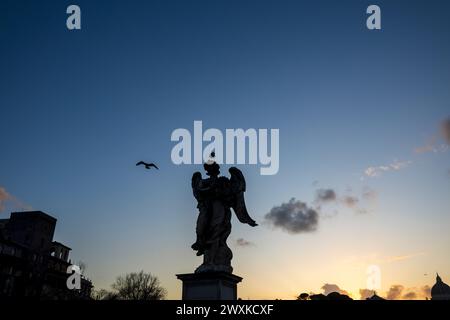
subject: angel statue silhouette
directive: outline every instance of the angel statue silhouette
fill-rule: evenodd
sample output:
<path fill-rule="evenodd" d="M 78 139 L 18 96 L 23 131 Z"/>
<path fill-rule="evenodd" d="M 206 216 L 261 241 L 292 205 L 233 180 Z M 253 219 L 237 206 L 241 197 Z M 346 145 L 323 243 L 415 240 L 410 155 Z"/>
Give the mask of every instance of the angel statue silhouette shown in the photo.
<path fill-rule="evenodd" d="M 195 273 L 221 271 L 231 273 L 233 270 L 231 266 L 232 253 L 231 249 L 227 246 L 226 240 L 231 232 L 231 207 L 240 222 L 254 227 L 258 225 L 249 215 L 247 211 L 244 199 L 244 193 L 246 189 L 246 183 L 242 172 L 236 167 L 229 168 L 230 178 L 219 176 L 220 172 L 220 166 L 212 159 L 203 165 L 208 178 L 203 179 L 200 172 L 194 172 L 192 179 L 192 187 L 194 196 L 198 202 L 197 208 L 199 209 L 196 227 L 196 242 L 191 246 L 193 250 L 197 251 L 198 256 L 204 255 L 204 262 L 196 269 Z M 214 158 L 214 153 L 212 153 L 210 158 Z"/>

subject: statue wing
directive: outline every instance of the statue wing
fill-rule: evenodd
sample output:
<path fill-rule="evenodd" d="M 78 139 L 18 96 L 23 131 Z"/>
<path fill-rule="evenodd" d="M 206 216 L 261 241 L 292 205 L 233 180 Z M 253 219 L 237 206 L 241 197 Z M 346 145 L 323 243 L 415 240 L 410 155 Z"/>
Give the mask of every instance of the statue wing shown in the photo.
<path fill-rule="evenodd" d="M 193 193 L 194 197 L 198 200 L 196 201 L 200 201 L 200 183 L 202 179 L 201 173 L 197 171 L 193 174 L 192 179 L 191 185 L 192 185 Z"/>
<path fill-rule="evenodd" d="M 249 216 L 245 203 L 244 194 L 246 190 L 246 184 L 245 179 L 242 173 L 237 167 L 232 167 L 228 170 L 231 176 L 230 181 L 232 197 L 231 201 L 231 205 L 238 219 L 241 223 L 245 223 L 253 226 L 257 226 L 256 222 Z"/>

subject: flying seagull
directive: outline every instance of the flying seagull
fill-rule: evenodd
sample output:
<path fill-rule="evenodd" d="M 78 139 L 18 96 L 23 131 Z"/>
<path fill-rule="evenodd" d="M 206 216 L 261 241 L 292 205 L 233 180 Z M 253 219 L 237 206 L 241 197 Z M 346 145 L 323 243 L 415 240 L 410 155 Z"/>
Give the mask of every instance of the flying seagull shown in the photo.
<path fill-rule="evenodd" d="M 151 169 L 151 167 L 153 167 L 159 170 L 159 168 L 153 163 L 147 163 L 142 161 L 138 161 L 140 162 L 136 163 L 136 166 L 143 165 L 144 165 L 146 169 Z"/>

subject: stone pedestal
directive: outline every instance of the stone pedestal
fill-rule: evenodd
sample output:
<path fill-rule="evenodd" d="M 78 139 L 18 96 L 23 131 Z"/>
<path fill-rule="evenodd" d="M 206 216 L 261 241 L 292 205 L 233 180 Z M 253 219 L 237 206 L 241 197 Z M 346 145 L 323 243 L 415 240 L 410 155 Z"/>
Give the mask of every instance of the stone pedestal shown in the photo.
<path fill-rule="evenodd" d="M 181 280 L 183 284 L 182 289 L 182 300 L 237 300 L 237 284 L 242 281 L 242 278 L 233 274 L 224 272 L 204 272 L 200 273 L 178 274 L 177 278 Z"/>

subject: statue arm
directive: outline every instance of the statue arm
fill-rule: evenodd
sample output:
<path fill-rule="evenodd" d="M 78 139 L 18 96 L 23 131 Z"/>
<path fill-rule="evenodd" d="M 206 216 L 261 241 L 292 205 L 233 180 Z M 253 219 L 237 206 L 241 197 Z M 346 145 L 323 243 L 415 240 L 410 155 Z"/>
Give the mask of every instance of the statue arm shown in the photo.
<path fill-rule="evenodd" d="M 215 186 L 214 184 L 210 184 L 206 185 L 203 183 L 202 177 L 200 172 L 196 172 L 193 174 L 191 186 L 192 184 L 192 186 L 194 197 L 199 201 L 205 196 L 209 195 L 210 194 L 215 191 Z"/>

